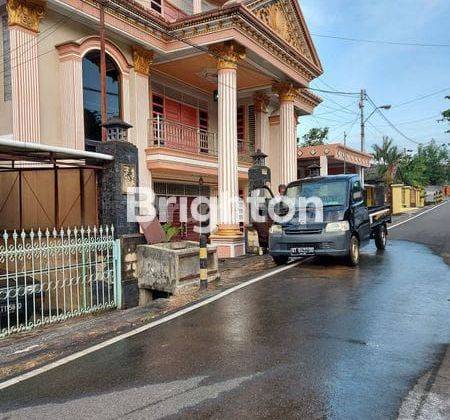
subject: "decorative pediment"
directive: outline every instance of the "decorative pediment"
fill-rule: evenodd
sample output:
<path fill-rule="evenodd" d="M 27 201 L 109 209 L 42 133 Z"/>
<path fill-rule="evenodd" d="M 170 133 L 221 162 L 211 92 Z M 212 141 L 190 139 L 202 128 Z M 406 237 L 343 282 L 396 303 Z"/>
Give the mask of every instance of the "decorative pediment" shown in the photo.
<path fill-rule="evenodd" d="M 309 33 L 299 7 L 295 0 L 272 0 L 266 1 L 257 0 L 248 4 L 249 9 L 264 23 L 273 30 L 273 32 L 281 38 L 296 50 L 303 56 L 312 62 L 320 66 L 320 62 L 311 40 Z"/>

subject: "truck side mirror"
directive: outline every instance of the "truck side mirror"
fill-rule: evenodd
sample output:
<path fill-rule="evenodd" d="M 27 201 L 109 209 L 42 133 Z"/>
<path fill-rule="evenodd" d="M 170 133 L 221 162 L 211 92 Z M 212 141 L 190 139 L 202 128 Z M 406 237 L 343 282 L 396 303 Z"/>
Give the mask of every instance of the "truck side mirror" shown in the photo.
<path fill-rule="evenodd" d="M 354 191 L 352 196 L 353 198 L 353 202 L 357 202 L 361 200 L 362 198 L 362 194 L 361 190 L 357 190 L 359 191 Z"/>

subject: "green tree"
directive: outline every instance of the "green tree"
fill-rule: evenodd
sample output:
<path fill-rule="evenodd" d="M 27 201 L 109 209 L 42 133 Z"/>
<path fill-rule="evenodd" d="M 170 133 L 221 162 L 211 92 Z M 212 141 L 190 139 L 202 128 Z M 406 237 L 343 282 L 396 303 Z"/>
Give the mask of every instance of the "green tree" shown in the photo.
<path fill-rule="evenodd" d="M 382 146 L 376 145 L 376 144 L 372 146 L 373 152 L 373 157 L 376 162 L 378 166 L 379 175 L 384 179 L 386 185 L 390 185 L 394 180 L 398 167 L 402 159 L 402 155 L 398 150 L 397 146 L 393 145 L 393 139 L 392 139 L 384 135 Z"/>
<path fill-rule="evenodd" d="M 327 127 L 323 128 L 312 128 L 302 137 L 303 141 L 301 142 L 300 146 L 304 147 L 307 146 L 312 146 L 323 145 L 328 138 L 329 129 L 330 128 Z"/>
<path fill-rule="evenodd" d="M 426 173 L 426 160 L 424 156 L 417 153 L 412 156 L 406 155 L 402 158 L 399 164 L 397 176 L 398 180 L 407 185 L 415 186 L 417 187 L 424 186 L 429 184 L 429 180 Z"/>
<path fill-rule="evenodd" d="M 447 145 L 438 145 L 433 139 L 427 146 L 419 146 L 418 152 L 417 154 L 425 161 L 425 176 L 429 184 L 434 185 L 442 185 L 448 183 L 450 176 L 449 155 Z"/>
<path fill-rule="evenodd" d="M 450 177 L 449 170 L 449 154 L 446 145 L 439 145 L 433 140 L 426 146 L 420 145 L 416 154 L 409 156 L 403 156 L 398 169 L 398 180 L 408 185 L 420 186 L 431 185 L 442 185 L 448 183 Z"/>

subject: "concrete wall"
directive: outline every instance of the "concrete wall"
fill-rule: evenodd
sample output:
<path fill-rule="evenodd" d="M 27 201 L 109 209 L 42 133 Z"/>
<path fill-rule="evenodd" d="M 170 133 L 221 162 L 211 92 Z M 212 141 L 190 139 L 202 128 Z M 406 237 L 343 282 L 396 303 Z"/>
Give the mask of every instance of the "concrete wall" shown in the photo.
<path fill-rule="evenodd" d="M 397 214 L 401 213 L 403 210 L 402 196 L 402 192 L 403 184 L 395 184 L 391 185 L 391 192 L 392 190 L 391 197 L 392 202 L 391 204 L 392 208 L 392 212 L 394 215 Z"/>
<path fill-rule="evenodd" d="M 404 186 L 403 189 L 403 207 L 409 208 L 410 206 L 411 208 L 411 191 L 412 187 L 408 186 Z"/>

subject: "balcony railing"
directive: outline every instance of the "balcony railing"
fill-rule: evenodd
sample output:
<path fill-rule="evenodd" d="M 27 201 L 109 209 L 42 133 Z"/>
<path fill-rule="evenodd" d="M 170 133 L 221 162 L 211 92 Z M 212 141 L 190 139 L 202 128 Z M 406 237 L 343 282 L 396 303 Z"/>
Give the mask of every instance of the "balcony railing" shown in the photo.
<path fill-rule="evenodd" d="M 152 135 L 148 145 L 155 147 L 161 147 L 199 154 L 217 156 L 217 138 L 216 133 L 204 130 L 177 122 L 168 120 L 160 117 L 150 120 L 150 127 Z M 238 152 L 240 161 L 251 162 L 251 154 L 254 153 L 254 145 L 238 138 Z"/>
<path fill-rule="evenodd" d="M 193 153 L 216 155 L 217 153 L 216 133 L 211 132 L 158 117 L 151 120 L 151 131 L 153 135 L 151 141 L 151 145 L 170 148 Z"/>

